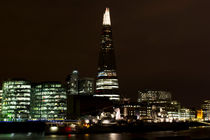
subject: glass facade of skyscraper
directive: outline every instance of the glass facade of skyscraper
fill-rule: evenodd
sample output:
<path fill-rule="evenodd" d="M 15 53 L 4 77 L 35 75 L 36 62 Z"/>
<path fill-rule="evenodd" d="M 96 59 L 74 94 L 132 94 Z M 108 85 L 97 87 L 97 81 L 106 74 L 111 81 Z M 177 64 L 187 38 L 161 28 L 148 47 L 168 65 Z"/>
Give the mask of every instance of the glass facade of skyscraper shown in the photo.
<path fill-rule="evenodd" d="M 2 114 L 4 121 L 23 121 L 28 119 L 30 114 L 30 102 L 31 86 L 29 82 L 27 81 L 18 80 L 16 81 L 7 81 L 3 82 L 3 88 L 2 86 L 3 91 L 2 100 Z"/>
<path fill-rule="evenodd" d="M 101 38 L 101 44 L 99 54 L 99 58 L 98 73 L 96 81 L 96 92 L 95 96 L 100 97 L 109 97 L 110 100 L 118 100 L 120 99 L 119 92 L 119 87 L 118 80 L 116 72 L 115 56 L 112 38 L 112 32 L 110 16 L 109 10 L 107 7 L 103 18 L 103 28 Z"/>
<path fill-rule="evenodd" d="M 90 95 L 94 93 L 94 78 L 90 78 L 86 77 L 87 78 L 81 78 L 79 81 L 79 93 L 80 95 L 89 94 Z"/>
<path fill-rule="evenodd" d="M 67 107 L 66 102 L 66 92 L 62 85 L 58 82 L 46 82 L 48 83 L 43 83 L 35 85 L 33 88 L 33 93 L 31 103 L 32 101 L 31 111 L 32 119 L 37 120 L 61 120 L 65 119 Z"/>
<path fill-rule="evenodd" d="M 66 80 L 67 84 L 67 88 L 66 90 L 68 95 L 87 95 L 87 94 L 89 95 L 94 93 L 94 78 L 87 77 L 83 78 L 80 78 L 79 76 L 79 72 L 76 70 L 75 70 L 71 73 L 73 74 L 68 75 Z"/>
<path fill-rule="evenodd" d="M 79 74 L 77 70 L 73 70 L 72 74 L 68 75 L 67 80 L 66 78 L 67 84 L 67 94 L 70 95 L 78 95 L 79 93 Z"/>

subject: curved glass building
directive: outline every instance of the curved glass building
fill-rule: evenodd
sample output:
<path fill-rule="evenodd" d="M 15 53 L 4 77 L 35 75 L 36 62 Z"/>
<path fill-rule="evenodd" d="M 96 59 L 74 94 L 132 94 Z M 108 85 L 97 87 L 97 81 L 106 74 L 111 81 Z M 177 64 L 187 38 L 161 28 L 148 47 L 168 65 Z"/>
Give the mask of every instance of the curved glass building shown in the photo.
<path fill-rule="evenodd" d="M 3 89 L 2 100 L 2 116 L 4 121 L 23 121 L 28 119 L 30 114 L 30 101 L 31 89 L 31 85 L 28 81 L 18 80 L 7 81 L 3 82 L 2 91 Z"/>
<path fill-rule="evenodd" d="M 65 89 L 60 82 L 45 82 L 43 83 L 37 84 L 33 87 L 32 102 L 31 111 L 32 119 L 37 120 L 61 120 L 65 119 L 67 107 L 66 102 L 66 93 Z"/>

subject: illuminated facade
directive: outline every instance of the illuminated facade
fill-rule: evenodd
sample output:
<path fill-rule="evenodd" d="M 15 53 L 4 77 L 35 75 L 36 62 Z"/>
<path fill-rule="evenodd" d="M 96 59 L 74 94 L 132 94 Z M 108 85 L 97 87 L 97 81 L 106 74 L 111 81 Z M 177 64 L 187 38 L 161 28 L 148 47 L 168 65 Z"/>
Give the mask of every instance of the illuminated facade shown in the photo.
<path fill-rule="evenodd" d="M 32 119 L 39 120 L 61 120 L 65 119 L 67 107 L 67 102 L 65 89 L 63 87 L 59 82 L 48 82 L 44 83 L 38 84 L 33 87 L 32 104 L 31 108 L 32 112 L 31 111 Z"/>
<path fill-rule="evenodd" d="M 94 78 L 90 78 L 88 77 L 84 78 L 80 78 L 79 75 L 78 71 L 76 70 L 74 70 L 71 75 L 67 76 L 67 80 L 66 78 L 67 84 L 67 94 L 70 95 L 92 94 L 94 93 Z"/>
<path fill-rule="evenodd" d="M 203 116 L 204 121 L 210 121 L 210 100 L 205 100 L 203 106 L 202 104 Z"/>
<path fill-rule="evenodd" d="M 13 81 L 7 81 L 3 82 L 3 88 L 2 86 L 3 91 L 2 102 L 2 114 L 4 121 L 23 121 L 28 119 L 30 115 L 30 104 L 31 88 L 31 84 L 27 81 L 17 80 Z"/>
<path fill-rule="evenodd" d="M 90 78 L 86 77 L 87 78 L 81 78 L 79 81 L 79 94 L 93 94 L 94 92 L 94 78 Z"/>
<path fill-rule="evenodd" d="M 79 82 L 79 75 L 77 70 L 74 70 L 71 75 L 67 76 L 67 80 L 66 78 L 67 84 L 67 94 L 70 95 L 78 95 L 79 93 L 79 84 L 78 86 Z"/>
<path fill-rule="evenodd" d="M 156 121 L 162 122 L 173 121 L 178 121 L 179 119 L 179 115 L 180 105 L 177 101 L 173 101 L 172 98 L 171 93 L 167 91 L 146 90 L 145 90 L 143 91 L 138 91 L 138 101 L 141 105 L 141 110 L 140 108 L 139 113 L 140 119 L 150 119 Z"/>
<path fill-rule="evenodd" d="M 190 121 L 195 119 L 196 117 L 196 111 L 193 110 L 188 108 L 181 108 L 179 114 L 179 120 L 182 121 Z"/>
<path fill-rule="evenodd" d="M 118 100 L 120 99 L 119 92 L 119 87 L 118 80 L 117 76 L 116 71 L 115 57 L 113 44 L 112 39 L 112 32 L 110 16 L 109 10 L 107 7 L 103 18 L 103 28 L 101 38 L 101 45 L 99 54 L 99 58 L 98 73 L 96 83 L 96 92 L 95 96 L 102 97 L 109 97 L 110 100 Z"/>
<path fill-rule="evenodd" d="M 0 90 L 0 113 L 2 109 L 2 100 L 3 90 Z"/>
<path fill-rule="evenodd" d="M 142 102 L 146 101 L 150 102 L 159 101 L 167 101 L 171 100 L 171 93 L 167 91 L 158 91 L 150 90 L 146 90 L 144 91 L 138 91 L 138 102 Z"/>
<path fill-rule="evenodd" d="M 201 109 L 197 110 L 197 120 L 203 120 L 203 111 L 204 110 Z"/>

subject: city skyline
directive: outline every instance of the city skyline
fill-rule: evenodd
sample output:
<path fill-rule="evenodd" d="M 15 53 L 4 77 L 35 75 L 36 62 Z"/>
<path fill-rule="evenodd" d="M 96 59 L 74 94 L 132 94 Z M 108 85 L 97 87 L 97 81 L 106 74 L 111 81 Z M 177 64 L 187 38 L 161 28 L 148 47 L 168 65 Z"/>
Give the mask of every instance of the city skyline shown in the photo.
<path fill-rule="evenodd" d="M 114 38 L 119 79 L 121 89 L 120 93 L 132 98 L 137 97 L 138 89 L 151 88 L 164 90 L 165 89 L 172 91 L 173 96 L 184 105 L 199 105 L 204 100 L 209 98 L 208 88 L 210 80 L 209 69 L 210 71 L 209 59 L 210 45 L 208 41 L 208 34 L 209 30 L 208 26 L 210 22 L 208 18 L 209 6 L 209 2 L 205 2 L 189 1 L 187 0 L 183 2 L 177 1 L 170 2 L 166 1 L 158 2 L 135 1 L 128 6 L 126 2 L 122 2 L 120 8 L 116 2 L 109 2 L 108 6 L 112 12 L 112 22 Z M 76 68 L 81 73 L 82 77 L 96 77 L 102 17 L 101 16 L 108 3 L 98 2 L 83 2 L 83 4 L 75 1 L 66 1 L 60 2 L 56 1 L 49 3 L 37 3 L 32 6 L 32 2 L 18 3 L 12 1 L 8 4 L 12 7 L 1 7 L 3 19 L 1 37 L 1 53 L 0 58 L 2 62 L 0 77 L 1 83 L 4 79 L 16 77 L 21 77 L 31 81 L 65 81 L 65 77 L 69 74 Z"/>

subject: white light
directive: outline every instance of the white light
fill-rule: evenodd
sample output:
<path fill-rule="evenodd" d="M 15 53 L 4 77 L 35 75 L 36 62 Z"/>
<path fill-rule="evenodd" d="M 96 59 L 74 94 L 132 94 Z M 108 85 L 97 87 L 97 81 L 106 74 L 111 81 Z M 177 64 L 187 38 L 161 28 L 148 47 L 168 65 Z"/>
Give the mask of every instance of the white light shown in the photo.
<path fill-rule="evenodd" d="M 56 126 L 51 126 L 50 129 L 51 132 L 57 132 L 58 131 L 58 127 Z"/>
<path fill-rule="evenodd" d="M 119 97 L 119 95 L 113 94 L 104 94 L 102 95 L 95 95 L 93 96 L 97 96 L 101 97 L 99 96 L 104 97 L 109 97 L 112 96 L 110 97 L 116 96 L 114 97 Z"/>
<path fill-rule="evenodd" d="M 110 15 L 109 11 L 109 7 L 108 9 L 107 7 L 103 17 L 103 25 L 111 25 Z"/>
<path fill-rule="evenodd" d="M 87 123 L 91 122 L 87 119 L 85 121 L 85 123 L 89 124 Z"/>
<path fill-rule="evenodd" d="M 104 120 L 103 119 L 102 124 L 110 124 L 110 121 L 108 120 Z"/>
<path fill-rule="evenodd" d="M 98 123 L 98 120 L 96 119 L 92 119 L 93 124 L 94 123 Z"/>

